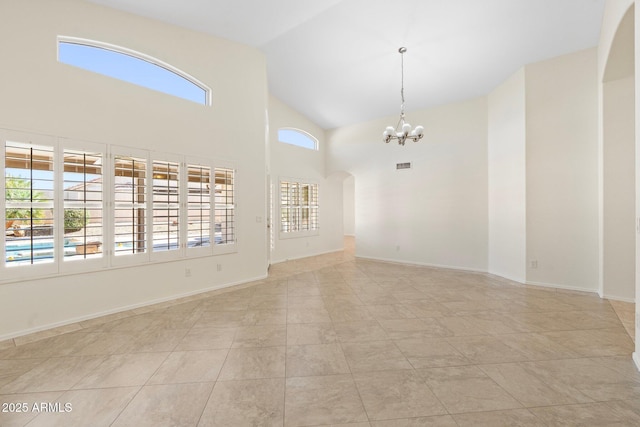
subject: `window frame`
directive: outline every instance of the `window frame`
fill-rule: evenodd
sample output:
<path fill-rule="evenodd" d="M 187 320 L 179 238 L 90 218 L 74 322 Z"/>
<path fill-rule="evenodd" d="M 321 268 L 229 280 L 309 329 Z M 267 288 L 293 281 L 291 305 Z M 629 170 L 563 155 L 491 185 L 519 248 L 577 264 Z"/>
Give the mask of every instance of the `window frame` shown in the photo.
<path fill-rule="evenodd" d="M 277 138 L 280 143 L 305 149 L 311 151 L 319 151 L 319 140 L 314 136 L 310 133 L 301 129 L 296 128 L 292 127 L 280 127 L 277 132 L 278 138 Z M 312 148 L 290 142 L 285 141 L 280 138 L 280 131 L 292 131 L 301 135 L 309 139 L 314 143 L 314 147 Z"/>
<path fill-rule="evenodd" d="M 108 170 L 106 145 L 89 142 L 66 139 L 59 139 L 59 163 L 56 189 L 59 196 L 56 199 L 59 214 L 56 228 L 61 232 L 64 240 L 64 211 L 65 207 L 64 192 L 64 154 L 67 149 L 77 151 L 88 152 L 90 151 L 102 153 L 102 201 L 101 205 L 102 209 L 102 256 L 94 259 L 70 260 L 66 263 L 62 253 L 58 264 L 60 273 L 69 273 L 93 271 L 102 269 L 108 266 L 108 251 L 111 247 L 110 243 L 112 240 L 110 231 L 108 201 L 109 195 L 106 189 L 110 188 L 110 175 Z"/>
<path fill-rule="evenodd" d="M 149 213 L 150 209 L 149 194 L 149 183 L 150 151 L 127 147 L 113 146 L 109 156 L 110 162 L 110 177 L 112 181 L 109 190 L 110 207 L 109 212 L 111 219 L 110 236 L 113 240 L 109 249 L 111 266 L 128 266 L 150 262 L 149 231 Z M 115 199 L 116 192 L 115 191 L 116 184 L 115 180 L 116 166 L 117 165 L 116 158 L 120 156 L 136 158 L 144 160 L 145 168 L 145 213 L 144 217 L 145 223 L 145 234 L 144 239 L 146 247 L 145 252 L 119 255 L 115 254 L 116 234 L 115 229 L 118 224 L 116 220 L 116 211 L 118 203 Z"/>
<path fill-rule="evenodd" d="M 52 262 L 39 263 L 8 266 L 6 262 L 6 252 L 7 244 L 6 233 L 0 233 L 0 244 L 2 247 L 2 260 L 0 270 L 2 278 L 9 280 L 22 278 L 26 276 L 37 276 L 50 275 L 58 273 L 59 263 L 62 252 L 58 244 L 59 240 L 59 229 L 55 223 L 57 218 L 56 205 L 57 201 L 54 193 L 53 207 L 54 213 L 54 223 L 52 235 L 53 243 L 53 258 Z M 6 174 L 6 148 L 7 142 L 13 142 L 33 146 L 49 147 L 52 149 L 54 190 L 59 181 L 56 176 L 58 168 L 56 164 L 58 153 L 57 146 L 58 148 L 57 139 L 51 136 L 5 130 L 0 130 L 0 141 L 2 141 L 2 155 L 0 161 L 0 165 Z M 2 211 L 0 214 L 4 221 L 6 221 L 6 188 L 5 183 L 6 179 L 6 175 L 2 177 L 0 185 L 0 191 L 3 195 Z"/>
<path fill-rule="evenodd" d="M 147 186 L 148 196 L 149 201 L 147 215 L 149 225 L 147 239 L 147 243 L 149 250 L 151 261 L 169 261 L 175 259 L 182 258 L 184 253 L 185 242 L 183 230 L 185 222 L 183 217 L 184 209 L 184 200 L 182 197 L 184 194 L 182 187 L 184 180 L 183 156 L 172 154 L 155 152 L 151 152 L 149 160 L 149 177 L 152 183 Z M 154 202 L 153 198 L 154 194 L 154 172 L 153 168 L 156 161 L 173 163 L 177 164 L 179 169 L 177 174 L 179 180 L 177 188 L 180 193 L 178 199 L 178 247 L 177 249 L 163 250 L 154 250 L 154 233 L 153 229 L 154 225 Z"/>
<path fill-rule="evenodd" d="M 97 143 L 46 135 L 40 135 L 0 128 L 0 142 L 4 153 L 0 160 L 0 164 L 5 171 L 7 142 L 44 146 L 51 152 L 53 169 L 52 201 L 47 201 L 47 209 L 51 208 L 53 213 L 53 257 L 51 261 L 8 265 L 4 259 L 0 268 L 0 285 L 7 283 L 32 279 L 52 278 L 84 272 L 92 272 L 172 261 L 183 261 L 191 258 L 213 256 L 238 252 L 238 217 L 238 172 L 233 162 L 206 159 L 103 143 Z M 102 257 L 80 257 L 66 262 L 64 258 L 64 230 L 65 188 L 65 151 L 80 154 L 85 153 L 102 156 Z M 208 167 L 214 183 L 217 169 L 228 169 L 233 171 L 233 202 L 234 242 L 216 245 L 214 235 L 210 247 L 188 248 L 188 216 L 187 165 L 195 164 Z M 134 157 L 144 163 L 145 233 L 144 241 L 148 251 L 115 256 L 116 231 L 116 210 L 119 206 L 116 202 L 116 157 Z M 171 251 L 152 251 L 153 239 L 152 160 L 173 162 L 179 164 L 179 199 L 180 249 Z M 209 194 L 210 211 L 208 218 L 212 228 L 211 232 L 215 234 L 215 187 Z M 6 233 L 0 233 L 1 254 L 6 257 Z M 67 177 L 67 182 L 80 182 L 84 183 L 88 178 L 72 176 Z M 1 215 L 6 217 L 6 200 L 0 203 Z M 0 181 L 0 190 L 5 192 L 5 178 Z M 67 202 L 67 208 L 75 208 L 76 201 Z M 79 168 L 84 171 L 86 163 L 79 162 Z M 132 207 L 136 205 L 135 199 L 131 199 Z M 121 207 L 128 208 L 123 201 Z M 74 166 L 69 171 L 73 172 Z"/>
<path fill-rule="evenodd" d="M 119 54 L 125 55 L 151 64 L 166 70 L 185 80 L 204 91 L 205 98 L 205 102 L 202 103 L 156 89 L 130 82 L 129 83 L 171 96 L 175 96 L 201 105 L 208 106 L 212 106 L 212 90 L 205 84 L 196 78 L 182 70 L 159 59 L 132 49 L 100 41 L 63 35 L 58 35 L 56 42 L 56 57 L 58 62 L 88 71 L 92 71 L 76 65 L 60 61 L 60 44 L 75 44 L 93 48 L 107 50 Z M 104 76 L 121 81 L 127 81 L 109 75 L 104 73 L 98 73 Z"/>
<path fill-rule="evenodd" d="M 214 226 L 214 235 L 213 254 L 216 255 L 234 253 L 238 251 L 238 231 L 236 226 L 238 217 L 238 206 L 237 202 L 238 192 L 238 172 L 235 166 L 232 162 L 224 161 L 215 161 L 213 170 L 214 182 L 215 184 L 215 173 L 216 169 L 220 169 L 231 170 L 233 173 L 233 210 L 234 232 L 234 239 L 233 243 L 229 243 L 215 244 L 215 213 L 216 209 L 215 192 L 215 185 L 212 194 L 212 223 Z"/>
<path fill-rule="evenodd" d="M 210 186 L 208 199 L 209 209 L 209 213 L 208 217 L 209 225 L 209 236 L 210 242 L 209 246 L 189 247 L 188 243 L 189 199 L 189 190 L 188 186 L 189 168 L 194 166 L 204 167 L 209 169 L 210 185 L 215 183 L 214 166 L 212 161 L 200 158 L 190 157 L 185 157 L 183 170 L 185 173 L 182 190 L 186 198 L 182 219 L 184 226 L 182 227 L 183 235 L 183 241 L 186 247 L 185 252 L 185 257 L 200 257 L 213 255 L 214 239 L 212 235 L 212 225 L 215 230 L 214 217 L 214 201 L 213 197 L 214 191 Z"/>
<path fill-rule="evenodd" d="M 319 235 L 320 225 L 320 186 L 316 181 L 298 178 L 280 177 L 278 181 L 278 219 L 278 233 L 279 239 L 285 239 L 315 236 Z M 287 231 L 283 230 L 283 225 L 282 221 L 283 215 L 283 208 L 288 207 L 297 207 L 301 208 L 306 205 L 299 204 L 295 205 L 291 204 L 287 205 L 283 204 L 283 197 L 282 188 L 284 182 L 295 184 L 302 186 L 308 185 L 311 186 L 315 186 L 317 204 L 313 205 L 308 205 L 310 209 L 316 209 L 316 227 L 305 230 L 299 230 Z"/>

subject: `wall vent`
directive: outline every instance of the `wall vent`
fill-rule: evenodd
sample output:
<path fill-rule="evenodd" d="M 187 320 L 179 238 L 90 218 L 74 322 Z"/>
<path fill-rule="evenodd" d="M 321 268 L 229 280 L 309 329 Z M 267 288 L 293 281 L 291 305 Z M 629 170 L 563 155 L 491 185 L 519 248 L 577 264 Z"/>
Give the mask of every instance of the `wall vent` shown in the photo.
<path fill-rule="evenodd" d="M 397 170 L 406 169 L 410 169 L 411 167 L 411 163 L 409 162 L 405 162 L 407 163 L 398 163 L 396 164 L 396 168 Z"/>

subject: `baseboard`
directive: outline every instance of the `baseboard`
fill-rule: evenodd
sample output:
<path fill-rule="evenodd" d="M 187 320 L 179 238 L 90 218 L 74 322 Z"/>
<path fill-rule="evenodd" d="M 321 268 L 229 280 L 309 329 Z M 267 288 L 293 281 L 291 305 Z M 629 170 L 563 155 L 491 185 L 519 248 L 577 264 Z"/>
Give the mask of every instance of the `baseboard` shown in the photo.
<path fill-rule="evenodd" d="M 356 255 L 356 258 L 369 260 L 403 265 L 416 266 L 428 267 L 455 270 L 468 272 L 481 273 L 488 273 L 487 270 L 456 266 L 437 264 L 425 263 L 402 260 L 374 257 L 370 257 L 366 256 Z"/>
<path fill-rule="evenodd" d="M 593 293 L 598 294 L 598 290 L 596 289 L 578 287 L 572 286 L 553 284 L 548 283 L 531 281 L 527 281 L 525 284 L 527 285 L 540 287 L 558 289 L 570 291 L 575 291 L 589 293 Z"/>
<path fill-rule="evenodd" d="M 0 336 L 0 342 L 31 334 L 40 332 L 94 319 L 101 317 L 124 312 L 180 299 L 227 288 L 265 279 L 269 275 L 262 275 L 257 277 L 245 280 L 218 285 L 193 291 L 160 298 L 107 310 L 100 312 L 68 319 L 61 321 L 39 326 Z"/>
<path fill-rule="evenodd" d="M 636 367 L 640 372 L 640 353 L 637 352 L 637 351 L 632 354 L 633 361 L 635 362 Z"/>
<path fill-rule="evenodd" d="M 629 298 L 616 296 L 614 295 L 602 294 L 601 297 L 610 300 L 623 302 L 630 303 L 634 303 L 636 302 L 634 298 Z"/>
<path fill-rule="evenodd" d="M 316 256 L 324 255 L 332 253 L 340 252 L 344 251 L 344 248 L 339 248 L 337 249 L 333 249 L 321 252 L 319 252 L 311 254 L 306 254 L 301 256 L 288 258 L 283 259 L 271 260 L 271 265 L 277 264 L 289 261 L 298 260 Z"/>

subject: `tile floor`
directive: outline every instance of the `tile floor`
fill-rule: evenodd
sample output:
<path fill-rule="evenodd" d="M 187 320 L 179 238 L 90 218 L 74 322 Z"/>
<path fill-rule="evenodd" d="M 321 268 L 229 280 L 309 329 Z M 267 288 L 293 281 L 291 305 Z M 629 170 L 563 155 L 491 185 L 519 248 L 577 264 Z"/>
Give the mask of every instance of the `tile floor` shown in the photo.
<path fill-rule="evenodd" d="M 348 251 L 274 265 L 267 280 L 90 321 L 0 344 L 0 401 L 7 412 L 0 412 L 0 426 L 279 426 L 565 426 L 640 425 L 640 375 L 631 361 L 632 341 L 609 302 L 592 295 L 514 285 L 502 279 L 480 274 L 357 260 Z M 16 403 L 27 403 L 27 412 L 16 413 Z"/>

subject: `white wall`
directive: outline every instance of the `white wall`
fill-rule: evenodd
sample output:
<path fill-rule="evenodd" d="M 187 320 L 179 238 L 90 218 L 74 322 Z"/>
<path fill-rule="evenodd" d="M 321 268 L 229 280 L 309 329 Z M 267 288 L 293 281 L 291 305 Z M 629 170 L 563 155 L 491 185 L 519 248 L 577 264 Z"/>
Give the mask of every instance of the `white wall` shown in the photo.
<path fill-rule="evenodd" d="M 522 283 L 526 282 L 526 149 L 525 72 L 522 68 L 488 95 L 488 166 L 489 182 L 488 186 L 489 220 L 489 272 Z"/>
<path fill-rule="evenodd" d="M 426 129 L 424 139 L 417 143 L 409 142 L 404 146 L 383 143 L 381 134 L 385 127 L 397 121 L 397 116 L 390 117 L 328 131 L 327 139 L 329 143 L 328 164 L 330 171 L 344 171 L 353 175 L 356 183 L 355 192 L 356 255 L 363 257 L 419 264 L 445 266 L 465 269 L 486 271 L 488 254 L 487 155 L 487 99 L 483 97 L 436 108 L 408 113 L 408 121 L 414 125 L 422 124 Z M 396 171 L 396 163 L 412 162 L 412 169 Z"/>
<path fill-rule="evenodd" d="M 598 115 L 597 54 L 595 48 L 526 66 L 526 115 L 527 256 L 528 262 L 527 281 L 534 284 L 550 285 L 565 288 L 598 291 L 598 145 L 597 132 Z M 537 261 L 537 268 L 532 267 L 532 261 Z"/>
<path fill-rule="evenodd" d="M 265 216 L 265 141 L 264 116 L 267 105 L 266 67 L 263 55 L 253 48 L 76 0 L 33 0 L 25 2 L 2 2 L 3 23 L 0 27 L 0 54 L 3 64 L 0 82 L 0 127 L 41 133 L 61 137 L 216 159 L 226 159 L 234 162 L 238 170 L 237 186 L 238 204 L 237 232 L 239 251 L 233 254 L 104 271 L 86 274 L 0 284 L 0 339 L 114 311 L 262 277 L 266 274 L 266 245 L 264 225 L 255 219 Z M 56 38 L 59 34 L 101 41 L 129 48 L 156 57 L 185 71 L 213 88 L 213 106 L 207 107 L 59 63 L 56 59 Z M 185 267 L 191 268 L 191 277 L 185 278 Z M 221 264 L 222 270 L 216 272 L 215 264 Z"/>
<path fill-rule="evenodd" d="M 273 193 L 275 198 L 273 217 L 275 221 L 273 222 L 275 240 L 271 256 L 272 263 L 335 251 L 343 250 L 342 186 L 343 176 L 328 177 L 326 173 L 325 160 L 326 144 L 324 130 L 299 113 L 289 107 L 274 96 L 269 96 L 269 120 L 270 174 L 274 189 Z M 280 178 L 292 178 L 319 184 L 319 223 L 320 229 L 317 235 L 293 238 L 287 238 L 279 233 L 278 188 Z M 294 128 L 307 132 L 317 138 L 319 149 L 316 151 L 278 142 L 278 129 L 283 127 Z"/>
<path fill-rule="evenodd" d="M 635 183 L 634 76 L 603 83 L 603 134 L 604 142 L 602 151 L 603 173 L 603 286 L 602 293 L 604 297 L 631 302 L 635 302 Z"/>
<path fill-rule="evenodd" d="M 343 214 L 344 234 L 347 236 L 355 236 L 355 178 L 351 175 L 344 179 L 343 186 Z"/>

